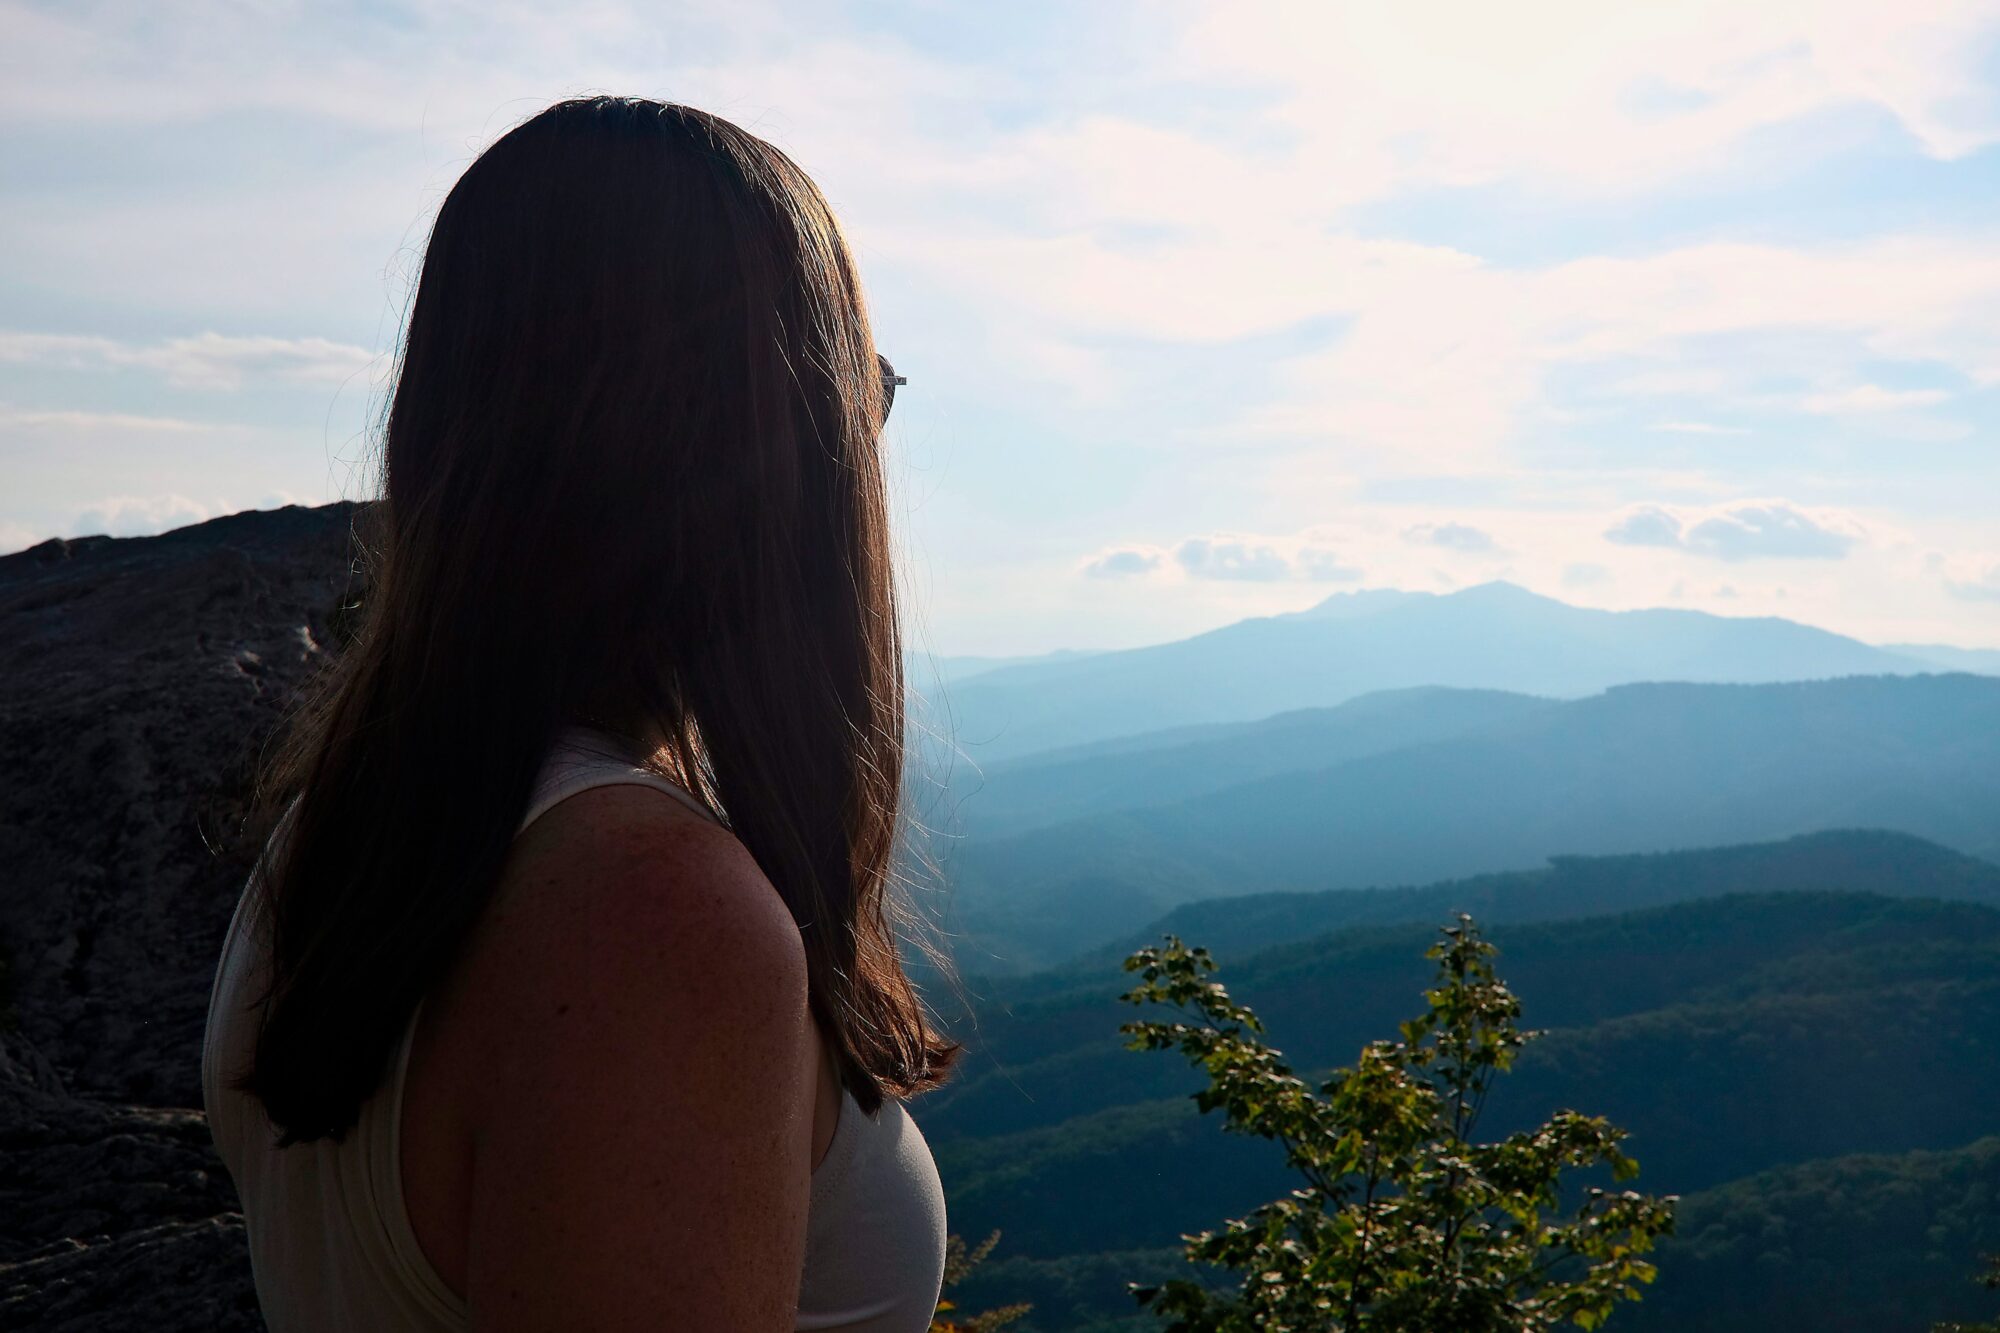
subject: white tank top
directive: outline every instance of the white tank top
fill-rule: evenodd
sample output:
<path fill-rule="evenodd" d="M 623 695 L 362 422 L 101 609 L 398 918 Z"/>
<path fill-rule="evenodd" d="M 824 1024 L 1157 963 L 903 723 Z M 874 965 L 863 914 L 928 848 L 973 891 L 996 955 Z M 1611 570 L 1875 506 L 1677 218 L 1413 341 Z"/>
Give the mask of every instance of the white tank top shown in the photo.
<path fill-rule="evenodd" d="M 253 909 L 258 885 L 254 876 L 235 911 L 211 996 L 204 1045 L 203 1088 L 212 1136 L 241 1196 L 258 1299 L 271 1333 L 350 1333 L 454 1333 L 467 1327 L 466 1307 L 435 1272 L 417 1243 L 405 1206 L 400 1169 L 401 1103 L 416 1016 L 407 1024 L 384 1084 L 361 1107 L 357 1124 L 341 1141 L 323 1139 L 282 1149 L 260 1102 L 230 1085 L 250 1065 L 269 955 Z M 888 1333 L 921 1333 L 931 1322 L 942 1280 L 946 1226 L 943 1192 L 927 1143 L 901 1103 L 889 1098 L 872 1118 L 843 1090 L 835 1134 L 811 1181 L 808 1231 L 796 1329 Z M 634 757 L 601 732 L 567 730 L 541 771 L 521 829 L 564 798 L 608 784 L 653 786 L 712 819 L 688 792 L 638 765 Z M 671 1311 L 660 1312 L 660 1328 L 674 1327 Z"/>

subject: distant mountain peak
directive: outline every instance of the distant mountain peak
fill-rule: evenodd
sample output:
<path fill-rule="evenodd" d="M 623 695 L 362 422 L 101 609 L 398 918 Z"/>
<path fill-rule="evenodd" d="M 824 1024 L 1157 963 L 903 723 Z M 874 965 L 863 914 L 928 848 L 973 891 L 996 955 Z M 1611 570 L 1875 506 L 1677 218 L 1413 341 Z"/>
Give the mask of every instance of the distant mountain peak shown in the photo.
<path fill-rule="evenodd" d="M 1495 603 L 1542 604 L 1568 605 L 1507 580 L 1493 580 L 1464 588 L 1446 595 L 1451 598 Z"/>
<path fill-rule="evenodd" d="M 1502 612 L 1521 612 L 1525 610 L 1587 612 L 1585 606 L 1576 606 L 1502 578 L 1495 578 L 1489 582 L 1481 582 L 1444 594 L 1440 600 L 1455 602 L 1460 606 L 1481 606 Z"/>
<path fill-rule="evenodd" d="M 1430 592 L 1383 588 L 1338 592 L 1303 610 L 1277 619 L 1356 620 L 1419 603 L 1449 601 L 1497 606 L 1569 606 L 1565 603 L 1506 580 L 1494 580 L 1439 594 Z"/>
<path fill-rule="evenodd" d="M 1418 601 L 1433 599 L 1433 593 L 1382 588 L 1335 593 L 1306 609 L 1275 618 L 1320 619 L 1358 619 Z"/>

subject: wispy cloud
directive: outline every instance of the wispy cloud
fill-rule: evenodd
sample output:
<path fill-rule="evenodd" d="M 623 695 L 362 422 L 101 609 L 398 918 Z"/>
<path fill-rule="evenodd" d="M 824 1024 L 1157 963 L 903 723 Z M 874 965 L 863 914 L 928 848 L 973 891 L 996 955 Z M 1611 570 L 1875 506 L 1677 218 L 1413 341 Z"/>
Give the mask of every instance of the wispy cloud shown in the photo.
<path fill-rule="evenodd" d="M 105 337 L 0 330 L 0 362 L 93 370 L 133 368 L 158 374 L 175 387 L 232 391 L 255 379 L 273 379 L 297 383 L 340 384 L 367 370 L 377 357 L 363 348 L 314 337 L 291 339 L 267 336 L 230 336 L 209 332 L 151 343 L 132 343 Z"/>
<path fill-rule="evenodd" d="M 226 426 L 187 419 L 136 414 L 74 410 L 42 410 L 20 409 L 0 404 L 0 428 L 15 426 L 52 432 L 86 434 L 108 430 L 143 433 L 186 434 L 207 434 L 230 428 Z"/>
<path fill-rule="evenodd" d="M 1942 0 L 1887 6 L 1860 0 L 1777 0 L 1750 8 L 1704 0 L 1672 5 L 1604 6 L 1566 0 L 1499 7 L 1468 3 L 1418 21 L 1399 7 L 1298 4 L 1243 7 L 1216 1 L 1188 37 L 1190 62 L 1284 93 L 1281 114 L 1315 165 L 1367 181 L 1412 178 L 1453 184 L 1524 175 L 1606 189 L 1642 186 L 1700 167 L 1751 133 L 1843 106 L 1871 106 L 1892 116 L 1933 158 L 1958 158 L 2000 138 L 2000 94 L 1985 76 L 1978 37 L 1991 34 L 1995 17 L 1989 5 Z"/>
<path fill-rule="evenodd" d="M 1746 435 L 1751 433 L 1750 428 L 1709 422 L 1689 421 L 1676 421 L 1655 424 L 1651 429 L 1659 432 L 1698 435 Z"/>
<path fill-rule="evenodd" d="M 1808 412 L 1831 415 L 1875 413 L 1933 406 L 1947 400 L 1950 395 L 1942 390 L 1923 389 L 1893 390 L 1869 383 L 1841 390 L 1808 395 L 1800 404 Z"/>

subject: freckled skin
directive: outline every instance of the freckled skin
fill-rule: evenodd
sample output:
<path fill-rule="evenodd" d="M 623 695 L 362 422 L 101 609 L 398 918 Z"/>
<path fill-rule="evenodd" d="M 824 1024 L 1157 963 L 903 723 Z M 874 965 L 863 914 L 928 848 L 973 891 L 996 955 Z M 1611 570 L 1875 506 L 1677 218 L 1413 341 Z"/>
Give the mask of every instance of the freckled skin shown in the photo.
<path fill-rule="evenodd" d="M 806 962 L 796 926 L 776 892 L 737 839 L 653 789 L 623 786 L 590 789 L 554 806 L 517 839 L 493 899 L 456 968 L 426 1003 L 412 1052 L 403 1108 L 402 1161 L 409 1216 L 421 1247 L 448 1286 L 465 1296 L 474 1330 L 698 1328 L 790 1331 L 796 1311 L 811 1170 L 831 1142 L 841 1098 L 832 1063 L 806 1007 Z"/>

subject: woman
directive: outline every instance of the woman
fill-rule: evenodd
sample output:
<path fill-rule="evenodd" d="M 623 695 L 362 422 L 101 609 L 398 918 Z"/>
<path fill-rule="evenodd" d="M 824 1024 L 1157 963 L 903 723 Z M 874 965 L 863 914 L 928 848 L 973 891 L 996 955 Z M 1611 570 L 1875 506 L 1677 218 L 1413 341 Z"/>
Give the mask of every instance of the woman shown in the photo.
<path fill-rule="evenodd" d="M 944 1205 L 928 1149 L 900 1102 L 941 1080 L 952 1058 L 901 969 L 890 894 L 904 706 L 879 439 L 894 383 L 875 352 L 853 265 L 823 196 L 786 156 L 731 124 L 682 106 L 596 97 L 558 104 L 507 134 L 473 163 L 443 203 L 430 238 L 392 398 L 362 624 L 322 695 L 299 719 L 272 799 L 291 803 L 238 907 L 211 1001 L 204 1075 L 212 1131 L 242 1195 L 260 1301 L 272 1330 L 917 1329 L 928 1327 L 943 1267 Z"/>

